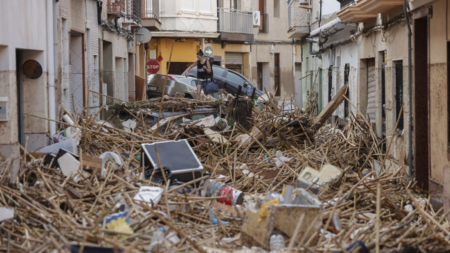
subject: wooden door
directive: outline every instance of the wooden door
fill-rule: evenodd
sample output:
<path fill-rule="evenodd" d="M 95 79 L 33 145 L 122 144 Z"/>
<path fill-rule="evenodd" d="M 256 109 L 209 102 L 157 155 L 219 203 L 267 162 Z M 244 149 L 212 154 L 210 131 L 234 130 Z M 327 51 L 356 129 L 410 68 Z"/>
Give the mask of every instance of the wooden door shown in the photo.
<path fill-rule="evenodd" d="M 265 0 L 259 0 L 259 4 L 260 18 L 260 25 L 259 30 L 260 32 L 264 32 L 265 30 L 265 22 L 264 18 L 265 10 Z"/>
<path fill-rule="evenodd" d="M 276 91 L 275 96 L 280 96 L 281 92 L 280 93 L 281 88 L 280 83 L 280 58 L 279 53 L 278 53 L 274 55 L 275 63 L 275 89 Z"/>

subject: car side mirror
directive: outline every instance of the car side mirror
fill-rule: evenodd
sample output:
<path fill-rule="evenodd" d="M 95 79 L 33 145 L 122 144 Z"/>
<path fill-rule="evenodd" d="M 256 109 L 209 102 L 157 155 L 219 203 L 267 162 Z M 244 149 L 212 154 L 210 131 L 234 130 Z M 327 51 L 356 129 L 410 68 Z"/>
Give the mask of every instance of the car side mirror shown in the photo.
<path fill-rule="evenodd" d="M 249 83 L 248 82 L 244 82 L 244 88 L 248 88 L 249 87 Z"/>

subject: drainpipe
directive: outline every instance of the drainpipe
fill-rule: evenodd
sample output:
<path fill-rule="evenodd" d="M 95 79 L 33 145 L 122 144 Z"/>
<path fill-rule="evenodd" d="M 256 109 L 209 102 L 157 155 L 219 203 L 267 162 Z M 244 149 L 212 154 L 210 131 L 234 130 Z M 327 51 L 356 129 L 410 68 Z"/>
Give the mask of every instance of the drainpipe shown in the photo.
<path fill-rule="evenodd" d="M 406 0 L 404 0 L 404 15 L 407 23 L 408 31 L 408 84 L 409 106 L 408 127 L 409 154 L 408 158 L 409 170 L 410 175 L 412 178 L 412 151 L 413 153 L 412 146 L 412 111 L 413 113 L 412 106 L 412 73 L 411 68 L 412 70 L 412 59 L 411 52 L 412 48 L 411 43 L 411 39 L 412 33 L 410 24 L 410 20 L 408 15 L 407 4 L 408 4 Z"/>
<path fill-rule="evenodd" d="M 320 0 L 320 7 L 319 22 L 319 27 L 321 27 L 322 15 L 322 10 L 323 0 Z"/>
<path fill-rule="evenodd" d="M 53 9 L 55 8 L 55 4 L 54 0 L 47 0 L 47 60 L 48 84 L 48 93 L 49 119 L 56 120 L 55 91 L 55 78 L 54 71 L 55 67 L 54 54 L 54 29 L 53 22 L 55 17 L 53 16 L 54 14 Z M 51 137 L 55 135 L 56 131 L 56 124 L 53 120 L 49 122 L 50 134 Z"/>

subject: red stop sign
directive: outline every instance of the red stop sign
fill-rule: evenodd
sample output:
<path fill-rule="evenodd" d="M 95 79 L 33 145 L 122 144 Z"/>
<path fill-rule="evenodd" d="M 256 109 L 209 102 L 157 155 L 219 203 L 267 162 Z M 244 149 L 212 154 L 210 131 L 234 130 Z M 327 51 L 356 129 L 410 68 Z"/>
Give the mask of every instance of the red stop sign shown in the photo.
<path fill-rule="evenodd" d="M 160 66 L 159 62 L 155 60 L 149 60 L 147 64 L 147 72 L 150 74 L 155 74 L 159 72 Z"/>

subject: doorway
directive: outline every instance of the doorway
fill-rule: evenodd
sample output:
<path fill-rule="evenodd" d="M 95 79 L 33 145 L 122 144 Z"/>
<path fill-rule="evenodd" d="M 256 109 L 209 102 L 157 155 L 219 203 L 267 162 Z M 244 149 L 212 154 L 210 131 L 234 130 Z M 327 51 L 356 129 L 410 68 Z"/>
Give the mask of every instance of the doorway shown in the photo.
<path fill-rule="evenodd" d="M 84 65 L 85 67 L 84 42 L 84 35 L 81 33 L 75 31 L 71 31 L 70 42 L 70 99 L 71 103 L 70 104 L 71 112 L 76 113 L 82 113 L 85 103 L 85 78 L 85 73 Z"/>
<path fill-rule="evenodd" d="M 400 111 L 403 104 L 403 62 L 401 61 L 396 61 L 398 62 L 394 62 L 395 70 L 395 107 L 396 105 L 395 112 L 396 112 L 395 117 L 396 122 L 400 116 L 399 123 L 397 129 L 400 130 L 404 130 L 403 113 L 400 115 Z"/>
<path fill-rule="evenodd" d="M 367 112 L 368 118 L 373 127 L 373 125 L 376 121 L 376 95 L 375 74 L 375 60 L 375 58 L 367 59 Z"/>
<path fill-rule="evenodd" d="M 350 93 L 349 76 L 350 72 L 350 65 L 347 63 L 344 68 L 344 85 L 348 85 L 348 87 L 345 95 L 347 99 L 344 100 L 344 118 L 347 118 L 350 114 L 350 109 L 349 105 Z"/>
<path fill-rule="evenodd" d="M 17 89 L 17 107 L 18 117 L 18 135 L 19 143 L 23 146 L 25 146 L 24 119 L 24 110 L 23 89 L 24 89 L 23 82 L 23 70 L 22 66 L 23 58 L 23 51 L 21 50 L 16 50 L 16 67 Z"/>
<path fill-rule="evenodd" d="M 429 109 L 428 104 L 429 100 L 429 96 L 428 49 L 428 32 L 429 26 L 427 17 L 414 20 L 414 75 L 415 79 L 414 88 L 414 141 L 414 159 L 413 164 L 415 173 L 415 177 L 418 183 L 418 186 L 424 190 L 428 190 L 429 184 L 429 170 L 430 166 L 429 159 Z"/>
<path fill-rule="evenodd" d="M 262 69 L 263 68 L 262 63 L 257 63 L 257 88 L 260 90 L 262 90 L 263 86 Z"/>
<path fill-rule="evenodd" d="M 301 63 L 296 63 L 295 66 L 295 100 L 298 107 L 299 105 L 300 109 L 303 105 L 302 96 L 302 68 Z"/>
<path fill-rule="evenodd" d="M 380 67 L 380 71 L 381 99 L 381 107 L 380 105 L 381 113 L 381 126 L 380 124 L 379 127 L 377 123 L 377 127 L 378 136 L 383 139 L 386 138 L 386 78 L 385 71 L 387 62 L 386 55 L 386 51 L 382 51 L 384 52 L 380 52 L 380 56 L 381 62 Z"/>
<path fill-rule="evenodd" d="M 193 63 L 187 62 L 171 62 L 170 65 L 170 69 L 169 67 L 169 63 L 167 61 L 167 67 L 166 69 L 169 68 L 169 70 L 168 72 L 169 74 L 180 75 Z"/>
<path fill-rule="evenodd" d="M 281 54 L 277 53 L 275 55 L 274 53 L 274 58 L 275 64 L 274 62 L 275 69 L 274 67 L 275 77 L 275 81 L 274 85 L 275 91 L 275 96 L 280 96 L 281 92 L 280 79 L 280 55 Z"/>
<path fill-rule="evenodd" d="M 243 72 L 243 53 L 225 53 L 225 67 L 234 71 L 242 74 Z"/>
<path fill-rule="evenodd" d="M 328 70 L 328 101 L 329 103 L 332 99 L 332 92 L 333 88 L 332 90 L 333 78 L 333 65 L 331 65 Z"/>

